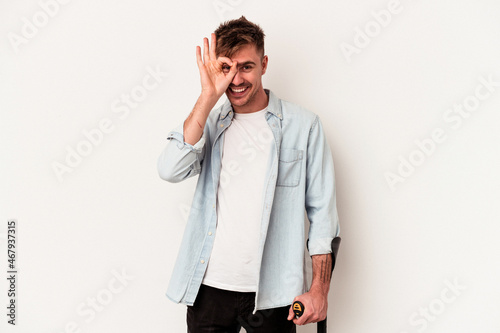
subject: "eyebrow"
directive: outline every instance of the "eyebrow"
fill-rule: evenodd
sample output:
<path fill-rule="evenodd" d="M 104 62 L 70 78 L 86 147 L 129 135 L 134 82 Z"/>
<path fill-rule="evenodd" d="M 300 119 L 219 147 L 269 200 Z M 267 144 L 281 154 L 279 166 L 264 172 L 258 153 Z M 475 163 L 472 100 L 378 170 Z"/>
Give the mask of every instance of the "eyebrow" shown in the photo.
<path fill-rule="evenodd" d="M 247 61 L 241 64 L 238 64 L 238 67 L 241 67 L 249 65 L 256 65 L 256 63 L 252 61 Z"/>
<path fill-rule="evenodd" d="M 246 62 L 239 64 L 238 63 L 238 67 L 243 67 L 248 65 L 252 65 L 256 66 L 256 63 L 252 61 L 246 61 Z M 227 63 L 224 63 L 225 66 L 230 67 Z"/>

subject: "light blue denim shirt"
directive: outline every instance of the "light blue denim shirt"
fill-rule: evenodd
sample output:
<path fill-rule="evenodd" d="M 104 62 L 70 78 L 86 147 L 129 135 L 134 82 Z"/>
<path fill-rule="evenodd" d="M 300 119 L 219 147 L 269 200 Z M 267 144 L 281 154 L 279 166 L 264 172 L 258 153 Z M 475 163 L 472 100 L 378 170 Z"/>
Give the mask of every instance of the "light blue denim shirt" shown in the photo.
<path fill-rule="evenodd" d="M 332 239 L 340 234 L 336 201 L 333 159 L 319 116 L 297 105 L 277 98 L 270 90 L 265 89 L 269 101 L 265 117 L 274 136 L 274 144 L 266 178 L 259 248 L 260 270 L 254 311 L 290 305 L 295 297 L 307 291 L 305 276 L 305 258 L 304 254 L 306 223 L 305 212 L 310 222 L 307 245 L 309 255 L 330 253 Z M 185 231 L 166 295 L 174 302 L 193 305 L 208 264 L 216 235 L 217 212 L 216 205 L 225 130 L 232 124 L 233 112 L 230 101 L 211 111 L 205 125 L 202 137 L 193 145 L 184 142 L 182 123 L 168 134 L 168 143 L 158 159 L 158 171 L 161 178 L 170 182 L 179 182 L 195 175 L 199 175 Z"/>

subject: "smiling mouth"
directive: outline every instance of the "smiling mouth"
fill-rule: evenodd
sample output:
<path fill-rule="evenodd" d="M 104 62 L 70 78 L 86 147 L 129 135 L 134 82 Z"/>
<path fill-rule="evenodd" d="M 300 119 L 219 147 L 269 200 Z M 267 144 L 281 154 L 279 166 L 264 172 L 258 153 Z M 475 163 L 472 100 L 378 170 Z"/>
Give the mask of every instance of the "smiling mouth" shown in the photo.
<path fill-rule="evenodd" d="M 240 96 L 244 94 L 248 90 L 249 86 L 245 86 L 247 87 L 238 87 L 240 88 L 233 87 L 229 87 L 229 89 L 232 95 L 235 96 Z"/>

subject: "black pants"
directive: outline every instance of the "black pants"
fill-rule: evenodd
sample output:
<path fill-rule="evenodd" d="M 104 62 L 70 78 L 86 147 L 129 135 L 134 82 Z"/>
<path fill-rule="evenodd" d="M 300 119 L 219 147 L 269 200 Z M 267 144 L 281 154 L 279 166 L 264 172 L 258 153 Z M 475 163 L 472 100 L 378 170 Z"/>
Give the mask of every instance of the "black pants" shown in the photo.
<path fill-rule="evenodd" d="M 207 286 L 202 284 L 199 291 L 193 306 L 187 306 L 187 317 L 188 333 L 197 333 L 214 332 L 221 333 L 239 333 L 242 326 L 249 333 L 296 333 L 296 325 L 291 321 L 287 320 L 290 306 L 257 311 L 254 316 L 252 313 L 254 308 L 255 296 L 255 292 L 239 292 L 224 290 Z"/>

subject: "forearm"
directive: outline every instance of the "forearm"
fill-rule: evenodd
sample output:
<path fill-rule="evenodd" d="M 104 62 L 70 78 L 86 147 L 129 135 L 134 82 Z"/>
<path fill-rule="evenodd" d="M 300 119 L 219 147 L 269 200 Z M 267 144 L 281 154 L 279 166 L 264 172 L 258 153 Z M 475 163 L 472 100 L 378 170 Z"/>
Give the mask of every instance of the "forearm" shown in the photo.
<path fill-rule="evenodd" d="M 299 318 L 294 318 L 293 306 L 290 307 L 289 311 L 288 320 L 293 320 L 294 323 L 298 325 L 304 325 L 313 322 L 317 322 L 326 318 L 328 306 L 328 295 L 330 284 L 331 271 L 332 263 L 331 254 L 319 254 L 312 256 L 313 275 L 313 279 L 310 290 L 304 294 L 295 297 L 294 302 L 299 301 L 305 306 L 304 314 Z"/>
<path fill-rule="evenodd" d="M 321 294 L 326 296 L 328 294 L 330 287 L 330 283 L 332 268 L 332 254 L 322 254 L 320 255 L 313 255 L 312 258 L 313 274 L 313 278 L 310 290 L 312 292 L 317 292 Z"/>
<path fill-rule="evenodd" d="M 206 94 L 201 94 L 196 103 L 192 111 L 187 118 L 184 123 L 183 130 L 184 141 L 192 145 L 199 141 L 202 135 L 205 124 L 210 112 L 215 105 L 218 99 L 214 96 L 204 95 Z"/>

